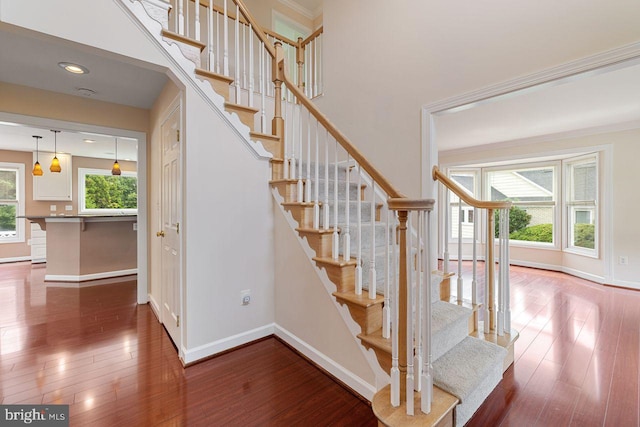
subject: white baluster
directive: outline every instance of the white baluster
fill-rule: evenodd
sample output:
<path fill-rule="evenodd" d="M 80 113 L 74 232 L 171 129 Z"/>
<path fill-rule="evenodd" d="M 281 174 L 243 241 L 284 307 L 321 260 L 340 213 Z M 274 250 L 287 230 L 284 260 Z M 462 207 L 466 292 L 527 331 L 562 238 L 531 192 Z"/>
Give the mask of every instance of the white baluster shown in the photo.
<path fill-rule="evenodd" d="M 299 122 L 298 149 L 298 171 L 297 194 L 297 201 L 302 203 L 304 200 L 303 170 L 303 143 L 302 120 L 302 104 L 297 104 L 298 107 L 297 112 L 298 110 L 297 121 Z"/>
<path fill-rule="evenodd" d="M 463 301 L 463 289 L 462 266 L 462 218 L 463 214 L 462 203 L 462 199 L 458 198 L 458 249 L 458 261 L 457 294 L 457 300 L 459 303 Z"/>
<path fill-rule="evenodd" d="M 324 229 L 327 230 L 329 229 L 330 216 L 329 197 L 329 135 L 328 130 L 325 129 L 325 166 L 324 181 L 325 181 L 323 210 L 324 216 L 323 221 Z"/>
<path fill-rule="evenodd" d="M 406 264 L 399 267 L 407 269 L 407 290 L 406 339 L 406 360 L 407 366 L 406 389 L 407 398 L 406 401 L 406 413 L 409 415 L 414 415 L 414 400 L 412 395 L 414 388 L 414 353 L 413 349 L 414 339 L 414 320 L 413 316 L 414 304 L 414 296 L 413 271 L 411 259 L 412 259 L 412 224 L 411 213 L 409 211 L 407 221 L 407 246 L 406 250 L 407 256 Z"/>
<path fill-rule="evenodd" d="M 504 311 L 504 328 L 507 334 L 511 334 L 511 321 L 510 298 L 510 265 L 509 230 L 507 225 L 506 228 L 507 231 L 505 239 L 505 263 L 504 261 L 505 271 L 504 286 L 505 290 Z M 509 223 L 509 211 L 507 208 L 506 213 L 506 222 Z"/>
<path fill-rule="evenodd" d="M 260 41 L 259 61 L 259 65 L 260 69 L 259 74 L 261 101 L 260 128 L 262 133 L 267 133 L 266 125 L 266 85 L 264 69 L 265 69 L 265 61 L 264 56 L 266 53 L 264 45 L 264 42 Z M 287 142 L 283 138 L 283 143 Z M 284 160 L 286 161 L 286 156 Z"/>
<path fill-rule="evenodd" d="M 200 16 L 200 2 L 199 0 L 195 0 L 194 6 L 195 10 L 195 27 L 194 25 L 195 32 L 195 36 L 194 38 L 198 41 L 200 41 L 201 37 L 200 31 L 201 29 Z"/>
<path fill-rule="evenodd" d="M 388 209 L 386 209 L 385 228 L 385 272 L 384 293 L 383 318 L 382 336 L 386 339 L 390 338 L 391 318 L 390 300 L 391 284 L 391 279 L 390 275 L 391 273 L 389 244 L 391 244 L 390 239 L 390 213 Z"/>
<path fill-rule="evenodd" d="M 291 140 L 290 149 L 290 165 L 289 172 L 290 174 L 289 179 L 295 180 L 297 171 L 296 168 L 296 146 L 297 148 L 296 140 L 297 134 L 295 130 L 296 123 L 295 118 L 295 104 L 291 104 L 291 113 L 289 117 L 291 123 L 290 142 Z M 286 104 L 290 104 L 287 101 L 282 101 Z"/>
<path fill-rule="evenodd" d="M 306 175 L 305 198 L 306 203 L 311 201 L 311 133 L 310 129 L 311 125 L 311 114 L 308 110 L 307 121 L 307 156 Z"/>
<path fill-rule="evenodd" d="M 371 216 L 371 243 L 369 269 L 369 299 L 375 299 L 377 295 L 376 282 L 377 282 L 376 265 L 375 258 L 376 238 L 375 234 L 376 232 L 375 225 L 376 227 L 375 214 L 376 210 L 375 201 L 375 182 L 372 177 L 371 208 L 370 214 Z M 360 192 L 360 188 L 358 188 L 358 192 Z"/>
<path fill-rule="evenodd" d="M 316 65 L 318 72 L 317 71 L 318 89 L 318 95 L 323 94 L 323 80 L 322 59 L 321 61 L 322 55 L 322 48 L 323 38 L 321 33 L 317 39 L 319 45 L 315 60 Z"/>
<path fill-rule="evenodd" d="M 490 301 L 489 294 L 490 285 L 489 280 L 490 275 L 489 272 L 493 265 L 490 261 L 489 257 L 490 245 L 493 245 L 493 230 L 489 226 L 490 223 L 489 218 L 492 214 L 492 210 L 487 210 L 486 234 L 485 257 L 485 274 L 484 307 L 484 332 L 489 334 L 491 323 L 489 304 Z"/>
<path fill-rule="evenodd" d="M 319 133 L 318 131 L 319 123 L 316 119 L 315 134 L 315 165 L 314 194 L 314 213 L 313 228 L 317 230 L 320 228 L 320 212 L 319 189 L 319 168 L 320 164 L 319 159 Z"/>
<path fill-rule="evenodd" d="M 357 197 L 357 201 L 356 205 L 357 209 L 357 263 L 355 272 L 356 276 L 355 293 L 358 295 L 362 294 L 363 284 L 362 251 L 362 201 L 360 197 Z M 358 175 L 357 188 L 361 188 L 362 182 L 362 171 L 361 166 L 362 165 L 358 164 Z"/>
<path fill-rule="evenodd" d="M 343 242 L 344 246 L 343 253 L 343 257 L 345 260 L 349 260 L 351 255 L 350 250 L 350 203 L 349 205 L 350 197 L 350 172 L 349 168 L 350 156 L 347 152 L 347 157 L 345 175 L 346 175 L 345 186 L 346 201 L 345 204 L 345 222 L 343 226 Z"/>
<path fill-rule="evenodd" d="M 421 411 L 426 414 L 430 413 L 433 394 L 433 386 L 431 338 L 431 310 L 432 306 L 431 295 L 431 265 L 430 244 L 431 240 L 430 231 L 430 213 L 426 212 L 423 216 L 425 222 L 424 229 L 425 252 L 424 257 L 424 269 L 423 273 L 426 286 L 423 292 L 423 307 L 422 330 L 423 362 L 421 380 Z"/>
<path fill-rule="evenodd" d="M 314 97 L 319 95 L 318 94 L 318 86 L 317 81 L 318 83 L 317 68 L 317 60 L 316 62 L 317 54 L 317 38 L 313 40 L 313 57 L 314 59 L 312 64 L 313 66 L 313 91 Z"/>
<path fill-rule="evenodd" d="M 498 261 L 499 265 L 498 278 L 498 299 L 497 322 L 497 334 L 500 336 L 504 336 L 504 276 L 503 272 L 504 268 L 504 247 L 505 225 L 508 227 L 508 223 L 505 219 L 505 209 L 499 209 L 499 225 L 498 248 Z"/>
<path fill-rule="evenodd" d="M 450 224 L 451 209 L 450 205 L 449 190 L 445 188 L 444 205 L 444 240 L 443 245 L 444 245 L 443 268 L 444 273 L 449 273 L 449 263 L 450 259 L 449 248 Z"/>
<path fill-rule="evenodd" d="M 400 382 L 399 359 L 399 331 L 398 327 L 399 323 L 399 297 L 398 274 L 398 268 L 403 268 L 398 263 L 397 250 L 398 252 L 397 241 L 397 221 L 395 211 L 392 211 L 392 231 L 391 235 L 393 252 L 392 273 L 391 299 L 392 331 L 391 337 L 392 339 L 392 357 L 391 380 L 390 400 L 392 406 L 397 407 L 400 405 Z"/>
<path fill-rule="evenodd" d="M 253 31 L 250 23 L 248 31 L 249 55 L 249 106 L 252 107 L 254 106 L 254 54 Z"/>
<path fill-rule="evenodd" d="M 223 72 L 225 76 L 230 76 L 229 65 L 229 51 L 228 28 L 228 19 L 229 21 L 227 6 L 227 0 L 224 0 L 223 15 L 223 46 L 224 44 L 223 51 Z"/>
<path fill-rule="evenodd" d="M 334 216 L 333 245 L 332 244 L 333 257 L 334 261 L 339 259 L 339 245 L 338 222 L 338 143 L 336 139 L 335 141 L 334 166 L 334 203 L 333 210 Z M 328 181 L 326 185 L 329 185 Z"/>
<path fill-rule="evenodd" d="M 234 80 L 235 92 L 235 104 L 242 104 L 241 97 L 240 65 L 240 22 L 239 18 L 240 14 L 238 5 L 236 5 L 236 17 L 234 26 L 234 30 L 235 62 L 235 76 Z"/>
<path fill-rule="evenodd" d="M 473 251 L 472 286 L 472 303 L 475 307 L 478 303 L 477 293 L 477 243 L 478 233 L 477 208 L 474 207 L 473 212 Z M 474 329 L 477 330 L 479 325 L 478 313 L 474 313 Z"/>
<path fill-rule="evenodd" d="M 215 72 L 219 74 L 220 72 L 220 51 L 221 53 L 220 46 L 220 33 L 219 35 L 220 29 L 219 22 L 220 18 L 220 14 L 217 10 L 215 13 L 216 19 L 215 31 L 216 55 L 216 61 Z"/>
<path fill-rule="evenodd" d="M 208 42 L 208 70 L 213 72 L 215 68 L 214 67 L 215 62 L 213 46 L 214 41 L 213 32 L 214 32 L 213 27 L 213 8 L 212 1 L 209 1 L 208 12 L 207 16 L 208 36 L 207 38 Z"/>
<path fill-rule="evenodd" d="M 185 35 L 185 26 L 184 5 L 184 1 L 186 0 L 178 0 L 179 6 L 179 10 L 178 29 L 178 33 L 181 35 Z"/>
<path fill-rule="evenodd" d="M 422 271 L 423 265 L 422 240 L 422 211 L 417 211 L 417 233 L 416 238 L 417 242 L 416 246 L 415 267 L 416 274 L 415 287 L 415 297 L 414 301 L 415 307 L 414 311 L 415 315 L 415 332 L 414 343 L 415 347 L 414 364 L 415 373 L 414 374 L 417 379 L 414 383 L 415 391 L 420 392 L 422 384 L 421 380 L 422 374 L 422 354 L 423 350 L 422 345 L 422 314 L 423 308 L 422 304 L 423 292 L 423 276 Z"/>

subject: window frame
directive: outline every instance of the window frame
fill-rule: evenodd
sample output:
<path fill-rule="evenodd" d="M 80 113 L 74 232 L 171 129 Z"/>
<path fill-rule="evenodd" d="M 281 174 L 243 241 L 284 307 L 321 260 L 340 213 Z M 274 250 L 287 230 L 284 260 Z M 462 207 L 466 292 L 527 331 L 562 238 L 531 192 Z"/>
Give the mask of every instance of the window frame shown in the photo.
<path fill-rule="evenodd" d="M 599 248 L 600 244 L 599 237 L 600 222 L 599 207 L 601 180 L 600 152 L 594 152 L 579 156 L 563 159 L 563 180 L 564 184 L 563 193 L 563 249 L 565 252 L 589 257 L 599 259 Z M 596 170 L 596 179 L 595 200 L 591 201 L 581 200 L 571 200 L 573 183 L 572 168 L 576 165 L 586 164 L 594 162 Z M 578 208 L 583 208 L 593 211 L 593 216 L 592 220 L 594 227 L 594 248 L 592 249 L 573 245 L 574 229 L 573 225 L 572 212 Z"/>
<path fill-rule="evenodd" d="M 138 214 L 138 208 L 134 209 L 129 208 L 125 209 L 94 209 L 86 208 L 85 193 L 85 180 L 87 175 L 95 175 L 112 176 L 111 170 L 107 169 L 87 168 L 78 168 L 78 214 L 83 215 L 107 215 L 122 214 L 120 215 L 134 214 Z M 137 172 L 126 171 L 122 171 L 120 176 L 125 177 L 135 177 L 138 183 L 138 176 Z"/>
<path fill-rule="evenodd" d="M 482 172 L 481 168 L 469 167 L 456 167 L 454 168 L 447 168 L 446 172 L 448 177 L 455 181 L 452 175 L 468 175 L 473 177 L 473 190 L 471 193 L 465 188 L 461 186 L 469 195 L 477 199 L 481 191 L 481 176 Z M 477 218 L 474 214 L 474 222 L 469 222 L 465 220 L 468 219 L 468 211 L 472 211 L 475 209 L 469 205 L 462 203 L 463 220 L 461 224 L 471 226 L 475 229 L 479 225 L 477 224 L 481 219 L 482 215 L 479 209 Z M 445 209 L 448 207 L 450 213 L 449 218 L 453 219 L 453 209 L 457 210 L 462 200 L 452 201 L 449 192 L 443 189 L 443 193 L 447 199 Z M 448 230 L 449 242 L 458 242 L 460 237 L 454 237 L 453 232 L 453 221 L 450 221 Z M 473 243 L 473 237 L 462 237 L 462 243 Z M 484 239 L 481 235 L 480 230 L 476 230 L 478 243 Z"/>
<path fill-rule="evenodd" d="M 5 204 L 16 204 L 16 217 L 25 216 L 25 184 L 26 180 L 25 175 L 25 164 L 21 163 L 0 162 L 0 170 L 12 171 L 16 171 L 16 200 L 2 199 L 1 198 L 0 203 Z M 21 243 L 25 242 L 25 218 L 16 218 L 16 237 L 0 237 L 0 244 L 17 243 Z"/>

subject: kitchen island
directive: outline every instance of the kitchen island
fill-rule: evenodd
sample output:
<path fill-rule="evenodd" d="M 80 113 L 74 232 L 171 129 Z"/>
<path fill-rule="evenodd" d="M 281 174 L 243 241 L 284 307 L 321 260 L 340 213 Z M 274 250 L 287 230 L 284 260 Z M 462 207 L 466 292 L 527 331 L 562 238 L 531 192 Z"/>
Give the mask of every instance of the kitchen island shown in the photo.
<path fill-rule="evenodd" d="M 67 216 L 28 216 L 23 217 L 38 224 L 46 233 L 46 270 L 45 281 L 55 283 L 83 283 L 95 280 L 137 274 L 137 215 L 89 215 Z"/>

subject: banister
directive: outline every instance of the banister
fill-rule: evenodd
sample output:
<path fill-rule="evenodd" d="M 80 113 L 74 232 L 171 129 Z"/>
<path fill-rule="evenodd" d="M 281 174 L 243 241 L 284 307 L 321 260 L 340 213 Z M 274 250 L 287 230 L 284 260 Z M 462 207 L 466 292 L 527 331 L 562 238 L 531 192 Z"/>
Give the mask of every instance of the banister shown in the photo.
<path fill-rule="evenodd" d="M 304 40 L 301 43 L 301 47 L 303 47 L 310 43 L 310 42 L 321 34 L 323 33 L 323 26 L 321 26 L 309 36 Z"/>
<path fill-rule="evenodd" d="M 389 209 L 396 210 L 403 210 L 407 211 L 420 210 L 426 210 L 424 211 L 432 210 L 435 204 L 435 200 L 431 199 L 420 199 L 398 198 L 389 198 L 387 201 Z"/>
<path fill-rule="evenodd" d="M 372 178 L 387 194 L 391 198 L 407 198 L 403 194 L 396 189 L 369 161 L 348 139 L 345 135 L 340 132 L 337 128 L 294 83 L 290 79 L 286 67 L 282 66 L 283 60 L 280 65 L 284 72 L 284 81 L 287 87 L 315 118 L 318 122 L 322 124 L 325 128 L 350 155 L 354 160 L 358 162 L 361 166 Z"/>
<path fill-rule="evenodd" d="M 473 207 L 485 209 L 498 209 L 509 208 L 512 206 L 512 202 L 508 201 L 485 201 L 476 199 L 469 195 L 459 186 L 452 180 L 439 170 L 438 166 L 434 166 L 432 171 L 433 181 L 440 181 L 441 183 L 455 194 L 468 205 Z"/>

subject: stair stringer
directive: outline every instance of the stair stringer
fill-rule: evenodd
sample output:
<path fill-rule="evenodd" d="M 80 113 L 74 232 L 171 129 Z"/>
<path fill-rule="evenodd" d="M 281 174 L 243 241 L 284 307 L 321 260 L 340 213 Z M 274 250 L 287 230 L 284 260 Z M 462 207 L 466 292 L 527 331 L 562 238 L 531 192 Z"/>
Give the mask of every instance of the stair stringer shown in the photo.
<path fill-rule="evenodd" d="M 277 189 L 273 188 L 271 189 L 274 200 L 288 225 L 290 230 L 295 236 L 309 263 L 313 268 L 317 274 L 317 276 L 351 334 L 355 344 L 367 362 L 374 375 L 374 379 L 375 384 L 370 384 L 363 380 L 367 385 L 364 389 L 363 384 L 358 381 L 352 382 L 339 377 L 344 382 L 368 400 L 372 400 L 375 393 L 382 388 L 390 383 L 390 379 L 389 374 L 382 369 L 373 350 L 364 348 L 357 336 L 360 332 L 360 327 L 352 317 L 348 307 L 339 303 L 332 294 L 336 291 L 336 286 L 329 278 L 325 270 L 319 268 L 313 260 L 315 256 L 314 250 L 310 247 L 305 238 L 301 237 L 295 230 L 298 225 L 291 213 L 286 211 L 282 205 L 284 198 L 279 194 Z M 327 367 L 323 367 L 331 372 Z"/>
<path fill-rule="evenodd" d="M 165 40 L 161 34 L 162 24 L 151 17 L 140 1 L 136 0 L 115 0 L 115 2 L 141 31 L 146 36 L 159 48 L 162 53 L 173 66 L 172 71 L 179 75 L 174 76 L 179 79 L 178 86 L 181 87 L 187 84 L 207 102 L 211 109 L 215 113 L 227 123 L 250 150 L 257 159 L 270 159 L 274 156 L 265 149 L 261 142 L 253 140 L 250 136 L 250 128 L 242 122 L 237 114 L 227 112 L 224 105 L 225 101 L 224 97 L 215 92 L 209 83 L 198 79 L 195 73 L 196 65 L 184 56 L 177 43 Z"/>

